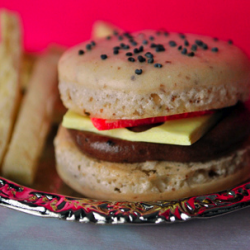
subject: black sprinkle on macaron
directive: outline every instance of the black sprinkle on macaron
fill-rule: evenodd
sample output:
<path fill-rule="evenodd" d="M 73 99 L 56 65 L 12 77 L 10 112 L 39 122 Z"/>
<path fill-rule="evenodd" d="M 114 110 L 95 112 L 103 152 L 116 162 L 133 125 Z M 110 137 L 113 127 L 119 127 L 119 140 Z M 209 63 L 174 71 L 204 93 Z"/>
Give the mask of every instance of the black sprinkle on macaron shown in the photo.
<path fill-rule="evenodd" d="M 153 65 L 155 66 L 154 67 L 158 68 L 162 68 L 162 64 L 158 63 L 157 63 Z"/>
<path fill-rule="evenodd" d="M 135 62 L 135 59 L 133 57 L 129 57 L 128 60 L 128 61 L 133 62 Z"/>
<path fill-rule="evenodd" d="M 185 39 L 186 37 L 183 33 L 179 33 L 179 35 L 181 39 Z"/>
<path fill-rule="evenodd" d="M 187 55 L 187 49 L 185 48 L 183 48 L 181 52 L 181 53 L 185 55 L 186 53 Z"/>
<path fill-rule="evenodd" d="M 87 44 L 86 47 L 87 50 L 91 50 L 92 46 L 91 44 Z"/>
<path fill-rule="evenodd" d="M 126 55 L 127 56 L 131 56 L 134 55 L 130 52 L 127 52 Z"/>
<path fill-rule="evenodd" d="M 218 48 L 216 47 L 214 47 L 210 50 L 213 52 L 218 52 Z"/>
<path fill-rule="evenodd" d="M 84 54 L 84 50 L 79 50 L 78 53 L 79 55 L 83 55 Z"/>
<path fill-rule="evenodd" d="M 182 46 L 180 46 L 182 45 L 178 46 L 178 50 L 182 50 Z"/>
<path fill-rule="evenodd" d="M 145 55 L 145 57 L 149 58 L 153 58 L 154 57 L 152 53 L 148 52 L 146 52 Z"/>
<path fill-rule="evenodd" d="M 173 47 L 177 46 L 177 43 L 176 42 L 171 40 L 170 42 L 169 40 L 169 44 L 172 48 Z"/>
<path fill-rule="evenodd" d="M 142 74 L 142 69 L 136 69 L 135 72 L 135 74 L 140 75 Z"/>
<path fill-rule="evenodd" d="M 154 59 L 153 58 L 149 58 L 147 62 L 151 64 L 152 63 L 154 63 Z"/>
<path fill-rule="evenodd" d="M 131 42 L 130 40 L 131 45 L 136 46 L 137 46 L 138 43 L 136 41 L 132 40 Z"/>
<path fill-rule="evenodd" d="M 189 42 L 186 40 L 185 39 L 184 44 L 185 46 L 189 46 Z"/>
<path fill-rule="evenodd" d="M 146 61 L 146 60 L 143 56 L 139 55 L 138 57 L 138 61 L 141 62 L 141 63 Z"/>
<path fill-rule="evenodd" d="M 100 56 L 102 60 L 103 60 L 107 59 L 107 55 L 105 54 L 103 54 Z"/>
<path fill-rule="evenodd" d="M 208 45 L 204 43 L 203 42 L 202 47 L 205 51 L 206 50 L 208 49 Z"/>
<path fill-rule="evenodd" d="M 140 53 L 140 50 L 137 48 L 136 47 L 133 51 L 135 54 Z"/>
<path fill-rule="evenodd" d="M 195 44 L 194 43 L 191 47 L 192 52 L 193 51 L 196 51 L 197 49 L 197 45 Z"/>
<path fill-rule="evenodd" d="M 200 40 L 195 40 L 195 42 L 198 46 L 202 46 L 203 44 L 204 43 Z"/>
<path fill-rule="evenodd" d="M 195 56 L 195 53 L 193 52 L 191 52 L 187 54 L 190 58 L 191 57 Z"/>

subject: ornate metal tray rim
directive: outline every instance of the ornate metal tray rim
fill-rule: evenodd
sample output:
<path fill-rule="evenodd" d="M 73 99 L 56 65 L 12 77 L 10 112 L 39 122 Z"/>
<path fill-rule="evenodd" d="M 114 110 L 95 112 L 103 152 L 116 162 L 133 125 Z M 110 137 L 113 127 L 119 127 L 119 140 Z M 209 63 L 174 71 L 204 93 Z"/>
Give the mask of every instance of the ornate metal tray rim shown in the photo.
<path fill-rule="evenodd" d="M 78 198 L 45 192 L 35 190 L 15 183 L 4 178 L 0 177 L 0 205 L 6 207 L 37 216 L 62 219 L 70 221 L 77 221 L 82 223 L 109 224 L 156 224 L 181 222 L 199 218 L 209 218 L 235 211 L 241 209 L 250 205 L 250 181 L 226 191 L 200 196 L 191 197 L 175 201 L 136 202 L 120 202 L 95 200 L 84 198 Z"/>

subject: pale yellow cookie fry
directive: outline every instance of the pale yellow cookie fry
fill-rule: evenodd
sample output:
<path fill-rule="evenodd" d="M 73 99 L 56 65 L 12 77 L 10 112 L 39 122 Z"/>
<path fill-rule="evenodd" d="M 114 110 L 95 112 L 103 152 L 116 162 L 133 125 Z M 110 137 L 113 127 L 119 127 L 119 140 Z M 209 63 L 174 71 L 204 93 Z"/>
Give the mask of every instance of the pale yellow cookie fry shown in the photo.
<path fill-rule="evenodd" d="M 21 57 L 22 52 L 21 31 L 19 19 L 17 15 L 12 13 L 5 10 L 2 10 L 0 14 L 1 33 L 0 54 L 0 166 L 1 166 L 11 134 L 16 115 L 17 109 L 20 99 L 20 86 L 19 82 Z"/>
<path fill-rule="evenodd" d="M 51 124 L 51 120 L 53 112 L 53 108 L 56 97 L 57 79 L 57 63 L 61 53 L 51 52 L 38 58 L 36 62 L 30 79 L 28 91 L 23 100 L 13 133 L 9 148 L 3 163 L 3 175 L 10 179 L 29 186 L 34 180 L 35 175 L 40 154 L 41 154 Z"/>
<path fill-rule="evenodd" d="M 31 53 L 24 53 L 22 60 L 21 70 L 20 81 L 22 92 L 25 93 L 28 87 L 29 80 L 33 70 L 33 65 L 34 65 L 36 60 L 38 56 L 38 55 Z"/>
<path fill-rule="evenodd" d="M 39 54 L 31 53 L 24 53 L 23 60 L 22 58 L 21 77 L 21 85 L 22 93 L 24 94 L 28 91 L 29 85 L 28 87 L 29 82 L 34 66 L 35 63 L 39 56 Z M 54 124 L 59 124 L 62 120 L 63 115 L 66 113 L 66 109 L 62 103 L 59 93 L 58 88 L 57 89 L 57 95 L 54 108 L 53 121 Z M 65 50 L 65 48 L 60 46 L 56 44 L 52 44 L 48 49 L 48 53 L 57 53 L 61 55 Z"/>
<path fill-rule="evenodd" d="M 114 31 L 120 32 L 123 31 L 119 28 L 107 22 L 101 21 L 97 21 L 93 24 L 92 33 L 92 38 L 94 39 L 99 38 L 103 38 L 108 36 L 113 35 Z"/>

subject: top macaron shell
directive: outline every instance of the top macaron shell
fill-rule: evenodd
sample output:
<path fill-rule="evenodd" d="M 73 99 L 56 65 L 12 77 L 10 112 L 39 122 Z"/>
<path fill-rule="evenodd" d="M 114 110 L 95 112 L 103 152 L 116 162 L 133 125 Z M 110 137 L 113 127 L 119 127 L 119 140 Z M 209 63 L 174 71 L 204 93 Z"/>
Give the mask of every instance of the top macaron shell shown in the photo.
<path fill-rule="evenodd" d="M 90 42 L 80 44 L 66 52 L 60 60 L 59 72 L 61 81 L 75 82 L 84 85 L 89 88 L 101 88 L 106 87 L 118 90 L 127 91 L 135 90 L 141 92 L 153 91 L 160 87 L 170 89 L 180 89 L 194 85 L 199 85 L 203 86 L 234 82 L 238 84 L 243 84 L 249 81 L 249 61 L 245 54 L 240 51 L 237 47 L 227 42 L 217 41 L 212 38 L 188 34 L 182 40 L 181 35 L 175 33 L 171 33 L 167 36 L 162 33 L 158 35 L 153 31 L 144 31 L 146 32 L 132 34 L 133 38 L 137 45 L 132 45 L 128 38 L 123 36 L 123 40 L 119 41 L 117 36 L 112 36 L 111 40 L 105 39 L 99 40 L 88 50 L 86 47 Z M 197 41 L 201 41 L 209 47 L 206 49 L 197 45 L 197 51 L 190 50 L 192 46 Z M 151 48 L 152 43 L 164 45 L 165 51 L 156 52 L 156 48 Z M 153 53 L 154 63 L 147 63 L 148 59 L 145 55 L 146 52 Z M 143 51 L 139 53 L 134 53 L 134 49 L 138 48 L 143 45 Z M 139 63 L 138 56 L 142 55 L 147 61 Z M 118 55 L 113 53 L 115 46 L 120 47 Z M 142 75 L 135 74 L 135 69 L 142 69 Z M 127 49 L 120 48 L 122 43 L 130 47 Z M 161 68 L 154 67 L 155 63 L 162 64 Z M 128 57 L 134 58 L 136 62 L 129 62 Z M 175 42 L 176 46 L 172 47 L 169 43 L 171 41 Z M 101 55 L 108 55 L 105 60 L 101 59 Z M 194 56 L 187 56 L 188 53 L 193 51 Z M 126 56 L 127 52 L 132 52 L 133 56 Z M 188 49 L 186 54 L 182 54 L 184 48 Z M 212 48 L 217 48 L 219 52 L 213 52 Z M 78 52 L 81 50 L 85 51 L 82 55 Z M 186 40 L 190 45 L 184 46 Z M 183 46 L 181 50 L 177 50 L 179 46 Z M 146 40 L 148 44 L 142 44 Z"/>
<path fill-rule="evenodd" d="M 159 93 L 168 95 L 172 90 L 179 93 L 195 89 L 199 89 L 211 87 L 226 86 L 237 89 L 236 93 L 237 97 L 234 101 L 247 99 L 250 82 L 250 63 L 248 57 L 238 48 L 230 42 L 222 41 L 210 37 L 188 34 L 171 33 L 152 31 L 137 32 L 137 33 L 114 35 L 112 37 L 101 39 L 91 43 L 89 41 L 78 45 L 65 52 L 59 63 L 59 76 L 60 84 L 74 85 L 79 94 L 83 90 L 93 90 L 101 92 L 106 89 L 115 93 L 121 93 L 125 96 L 130 93 L 137 94 L 141 97 L 153 93 Z M 149 59 L 145 54 L 149 52 L 153 55 L 153 64 Z M 74 105 L 68 105 L 67 101 L 63 100 L 65 105 L 69 108 L 74 109 Z M 151 114 L 142 112 L 137 116 L 150 116 Z M 182 110 L 173 111 L 172 113 L 179 113 L 186 110 L 182 106 Z M 163 115 L 167 112 L 158 112 L 158 115 Z M 129 114 L 122 117 L 133 117 Z M 102 117 L 102 114 L 96 114 L 97 116 Z M 126 53 L 132 53 L 131 57 Z M 63 97 L 66 93 L 61 93 Z M 230 101 L 228 105 L 233 105 Z M 84 104 L 80 109 L 84 108 Z M 75 108 L 78 113 L 80 111 Z"/>

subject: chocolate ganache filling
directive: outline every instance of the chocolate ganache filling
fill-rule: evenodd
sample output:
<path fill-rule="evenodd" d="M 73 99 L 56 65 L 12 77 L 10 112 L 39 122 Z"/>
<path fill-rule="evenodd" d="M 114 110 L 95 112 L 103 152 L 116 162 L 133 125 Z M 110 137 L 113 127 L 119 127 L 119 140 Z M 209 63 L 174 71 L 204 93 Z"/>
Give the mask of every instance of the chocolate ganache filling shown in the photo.
<path fill-rule="evenodd" d="M 164 161 L 187 162 L 199 162 L 206 161 L 218 158 L 228 154 L 241 147 L 247 140 L 250 133 L 250 112 L 246 106 L 242 103 L 239 103 L 233 107 L 225 109 L 225 115 L 221 121 L 217 123 L 214 127 L 199 140 L 190 146 L 183 146 L 175 145 L 140 142 L 133 142 L 109 137 L 90 132 L 68 129 L 78 148 L 85 154 L 100 160 L 112 162 L 131 163 L 150 161 Z M 140 131 L 139 127 L 136 131 Z"/>

